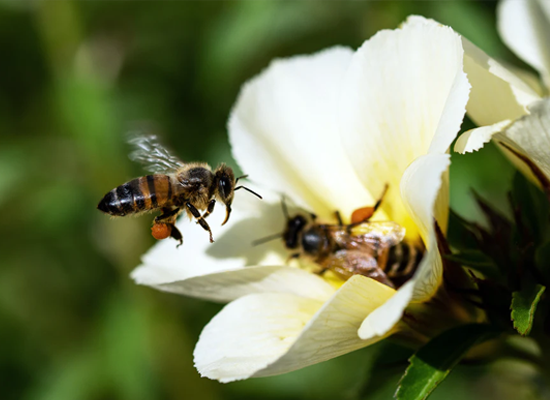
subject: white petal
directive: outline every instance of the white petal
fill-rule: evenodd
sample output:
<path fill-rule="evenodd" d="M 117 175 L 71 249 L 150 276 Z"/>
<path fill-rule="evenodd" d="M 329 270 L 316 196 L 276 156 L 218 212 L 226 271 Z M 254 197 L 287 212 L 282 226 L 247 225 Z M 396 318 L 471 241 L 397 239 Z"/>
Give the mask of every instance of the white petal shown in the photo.
<path fill-rule="evenodd" d="M 492 125 L 484 126 L 470 130 L 462 134 L 455 143 L 454 150 L 455 151 L 462 154 L 476 151 L 480 149 L 492 139 L 493 135 L 501 131 L 511 124 L 512 120 L 504 120 Z"/>
<path fill-rule="evenodd" d="M 450 165 L 450 158 L 448 154 L 429 154 L 418 159 L 408 168 L 403 177 L 401 184 L 401 193 L 407 209 L 419 228 L 427 248 L 427 254 L 424 258 L 413 278 L 416 282 L 414 300 L 419 301 L 424 300 L 432 296 L 441 282 L 441 262 L 437 248 L 434 226 L 434 218 L 441 226 L 442 216 L 435 213 L 448 209 L 448 203 L 438 205 L 438 202 L 448 200 L 438 196 L 442 182 L 442 176 Z M 434 253 L 437 257 L 431 257 Z"/>
<path fill-rule="evenodd" d="M 204 329 L 195 350 L 195 364 L 202 376 L 226 382 L 257 376 L 268 376 L 288 372 L 329 359 L 366 346 L 380 339 L 378 337 L 368 341 L 359 340 L 357 330 L 363 318 L 390 298 L 396 291 L 369 278 L 354 276 L 344 284 L 326 304 L 290 294 L 255 294 L 243 297 L 227 305 Z"/>
<path fill-rule="evenodd" d="M 497 24 L 500 35 L 505 43 L 522 59 L 527 63 L 540 72 L 547 85 L 550 86 L 550 47 L 547 45 L 550 37 L 550 6 L 547 0 L 526 0 L 522 1 L 512 0 L 504 0 L 499 3 L 497 10 L 498 19 Z"/>
<path fill-rule="evenodd" d="M 291 293 L 320 301 L 325 301 L 334 293 L 335 289 L 321 277 L 301 269 L 283 266 L 261 266 L 259 267 L 249 267 L 198 276 L 166 283 L 150 285 L 159 290 L 221 302 L 228 302 L 249 294 L 266 292 L 281 293 Z M 140 275 L 134 278 L 139 282 Z"/>
<path fill-rule="evenodd" d="M 198 276 L 253 265 L 285 265 L 288 254 L 280 240 L 275 240 L 259 246 L 252 246 L 252 241 L 282 231 L 285 223 L 278 197 L 265 191 L 261 192 L 265 200 L 260 200 L 244 191 L 237 192 L 230 220 L 226 225 L 219 227 L 225 216 L 225 211 L 223 207 L 218 206 L 208 221 L 213 230 L 215 243 L 209 243 L 207 233 L 198 225 L 182 216 L 177 225 L 184 237 L 184 244 L 177 249 L 175 240 L 167 239 L 158 243 L 142 257 L 142 265 L 132 272 L 132 276 L 137 283 L 154 286 Z"/>
<path fill-rule="evenodd" d="M 450 163 L 448 154 L 428 154 L 418 159 L 406 170 L 401 183 L 401 192 L 407 209 L 420 229 L 427 250 L 413 278 L 400 288 L 390 300 L 369 315 L 362 324 L 359 330 L 359 336 L 363 339 L 368 339 L 385 334 L 399 321 L 407 305 L 412 301 L 425 301 L 433 295 L 441 283 L 442 275 L 442 265 L 433 226 L 434 220 L 442 218 L 434 212 L 448 209 L 448 204 L 437 204 L 437 202 L 445 202 L 449 200 L 444 196 L 438 196 L 441 189 L 442 177 Z"/>
<path fill-rule="evenodd" d="M 505 143 L 519 152 L 525 155 L 530 159 L 550 178 L 550 99 L 547 98 L 538 102 L 532 104 L 529 108 L 531 114 L 523 117 L 516 121 L 506 129 L 503 133 L 498 135 L 497 140 Z M 520 163 L 524 169 L 525 164 L 514 156 L 515 163 Z"/>
<path fill-rule="evenodd" d="M 541 96 L 518 76 L 490 57 L 466 39 L 462 38 L 464 50 L 464 69 L 472 86 L 467 108 L 468 114 L 476 124 L 481 126 L 494 124 L 506 120 L 516 119 L 527 113 L 527 106 Z"/>
<path fill-rule="evenodd" d="M 225 382 L 248 378 L 285 353 L 308 322 L 324 303 L 290 294 L 281 294 L 265 293 L 263 294 L 252 294 L 235 300 L 222 309 L 209 323 L 203 330 L 200 336 L 194 352 L 195 365 L 201 376 Z"/>
<path fill-rule="evenodd" d="M 301 56 L 283 60 L 276 60 L 263 72 L 244 86 L 230 117 L 228 127 L 233 154 L 239 164 L 254 180 L 271 189 L 287 194 L 300 206 L 323 216 L 333 216 L 334 210 L 340 210 L 345 217 L 355 209 L 372 203 L 372 198 L 357 178 L 340 143 L 336 125 L 336 111 L 341 79 L 349 64 L 353 52 L 349 49 L 337 47 L 309 56 Z"/>
<path fill-rule="evenodd" d="M 402 28 L 394 31 L 381 31 L 364 43 L 354 56 L 343 89 L 340 113 L 341 117 L 341 130 L 346 148 L 356 170 L 366 187 L 379 194 L 386 183 L 391 187 L 382 207 L 390 218 L 404 225 L 409 231 L 414 229 L 414 225 L 408 216 L 400 199 L 399 186 L 402 174 L 414 159 L 429 152 L 445 153 L 460 129 L 468 97 L 469 85 L 462 69 L 463 52 L 460 37 L 449 28 L 420 17 L 411 17 Z"/>
<path fill-rule="evenodd" d="M 394 327 L 401 318 L 405 309 L 408 305 L 412 298 L 412 294 L 414 289 L 414 281 L 409 281 L 404 285 L 382 306 L 372 312 L 362 323 L 358 331 L 358 336 L 364 340 L 369 340 L 375 337 L 382 336 L 384 335 Z"/>

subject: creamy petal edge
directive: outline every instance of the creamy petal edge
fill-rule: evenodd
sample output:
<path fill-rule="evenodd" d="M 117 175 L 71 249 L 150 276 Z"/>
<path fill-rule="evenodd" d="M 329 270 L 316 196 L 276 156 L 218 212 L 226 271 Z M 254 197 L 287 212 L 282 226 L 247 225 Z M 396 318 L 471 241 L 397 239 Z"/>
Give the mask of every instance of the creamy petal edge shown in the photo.
<path fill-rule="evenodd" d="M 539 94 L 517 75 L 489 56 L 476 46 L 466 39 L 462 37 L 462 43 L 464 50 L 464 69 L 472 86 L 467 107 L 468 114 L 477 125 L 481 126 L 492 125 L 505 120 L 512 120 L 527 114 L 527 106 L 540 98 Z"/>
<path fill-rule="evenodd" d="M 550 98 L 546 98 L 542 100 L 534 103 L 529 106 L 529 114 L 515 121 L 500 134 L 495 138 L 500 142 L 505 143 L 518 152 L 525 155 L 537 165 L 544 173 L 550 179 Z M 525 164 L 514 156 L 513 161 L 518 162 L 525 168 Z"/>
<path fill-rule="evenodd" d="M 335 289 L 318 275 L 296 268 L 285 266 L 259 266 L 241 268 L 193 277 L 187 279 L 148 285 L 159 290 L 219 302 L 228 302 L 249 294 L 266 292 L 281 293 L 289 293 L 320 301 L 325 301 L 334 293 Z M 133 274 L 136 283 L 140 284 L 142 270 L 138 268 Z"/>
<path fill-rule="evenodd" d="M 550 85 L 550 49 L 548 46 L 548 37 L 550 37 L 550 7 L 547 0 L 527 0 L 523 1 L 511 0 L 501 0 L 497 8 L 497 27 L 501 37 L 508 47 L 514 51 L 519 57 L 539 72 L 548 86 Z"/>
<path fill-rule="evenodd" d="M 434 21 L 417 16 L 409 18 L 401 29 L 381 31 L 365 42 L 354 55 L 343 86 L 340 108 L 340 122 L 343 142 L 356 171 L 365 186 L 375 193 L 381 193 L 387 183 L 389 188 L 381 207 L 388 217 L 404 225 L 410 237 L 417 236 L 415 226 L 404 209 L 398 189 L 402 175 L 409 165 L 418 157 L 428 153 L 445 153 L 459 131 L 464 115 L 470 87 L 462 68 L 463 54 L 461 39 L 453 30 Z M 385 60 L 382 64 L 376 60 Z"/>
<path fill-rule="evenodd" d="M 497 144 L 504 143 L 519 153 L 529 157 L 550 179 L 550 100 L 546 98 L 530 104 L 527 108 L 528 114 L 514 121 L 507 120 L 493 125 L 477 128 L 464 133 L 456 142 L 454 150 L 461 153 L 479 150 L 493 138 Z M 532 181 L 538 184 L 538 181 L 528 166 L 515 155 L 503 146 L 499 146 L 504 153 L 520 171 Z"/>
<path fill-rule="evenodd" d="M 276 294 L 272 293 L 254 294 L 239 298 L 225 307 L 203 330 L 194 353 L 196 367 L 203 376 L 223 382 L 229 382 L 252 377 L 269 376 L 288 372 L 327 360 L 374 343 L 384 337 L 375 337 L 367 341 L 359 339 L 356 332 L 365 316 L 388 300 L 396 291 L 371 279 L 361 276 L 355 276 L 350 279 L 325 303 L 290 294 Z"/>
<path fill-rule="evenodd" d="M 454 151 L 463 154 L 477 151 L 490 141 L 494 135 L 502 131 L 509 126 L 513 122 L 510 120 L 504 120 L 495 124 L 472 129 L 462 134 L 457 140 L 454 147 Z"/>
<path fill-rule="evenodd" d="M 390 331 L 401 318 L 404 310 L 411 301 L 418 302 L 427 300 L 433 295 L 441 283 L 442 275 L 442 268 L 441 257 L 438 251 L 434 228 L 436 217 L 434 210 L 448 208 L 448 204 L 436 204 L 436 201 L 447 201 L 445 196 L 438 196 L 439 191 L 446 188 L 441 187 L 443 174 L 447 171 L 450 161 L 449 154 L 428 154 L 414 161 L 404 174 L 401 183 L 401 194 L 407 209 L 419 227 L 427 249 L 425 254 L 414 276 L 406 284 L 399 288 L 393 297 L 366 317 L 358 331 L 359 337 L 366 340 L 383 335 Z"/>
<path fill-rule="evenodd" d="M 340 83 L 348 68 L 353 51 L 343 47 L 333 47 L 314 54 L 275 60 L 263 71 L 244 85 L 233 108 L 228 123 L 229 137 L 234 157 L 242 169 L 256 181 L 268 188 L 284 193 L 299 206 L 324 217 L 332 217 L 335 209 L 339 209 L 346 218 L 356 208 L 372 203 L 372 196 L 358 179 L 340 142 L 337 129 L 336 113 Z"/>

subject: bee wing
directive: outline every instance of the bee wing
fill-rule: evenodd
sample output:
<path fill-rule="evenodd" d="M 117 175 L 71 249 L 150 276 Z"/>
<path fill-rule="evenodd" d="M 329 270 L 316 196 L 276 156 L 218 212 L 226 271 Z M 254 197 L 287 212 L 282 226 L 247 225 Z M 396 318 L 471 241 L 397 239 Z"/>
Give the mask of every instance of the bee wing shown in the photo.
<path fill-rule="evenodd" d="M 323 269 L 327 269 L 332 271 L 337 275 L 345 279 L 357 274 L 369 277 L 387 285 L 391 287 L 395 287 L 378 264 L 376 258 L 372 255 L 362 251 L 356 250 L 339 250 L 325 259 L 322 264 Z"/>
<path fill-rule="evenodd" d="M 185 164 L 178 158 L 174 156 L 164 147 L 160 143 L 156 135 L 140 135 L 129 138 L 128 142 L 136 149 L 129 154 L 129 159 L 142 163 L 147 171 L 155 173 L 167 173 L 172 172 Z"/>
<path fill-rule="evenodd" d="M 388 221 L 376 221 L 372 222 L 367 222 L 357 225 L 352 228 L 350 233 L 348 233 L 346 227 L 339 227 L 331 232 L 338 245 L 345 249 L 359 249 L 376 253 L 382 250 L 396 245 L 402 241 L 405 235 L 405 228 L 394 222 Z"/>

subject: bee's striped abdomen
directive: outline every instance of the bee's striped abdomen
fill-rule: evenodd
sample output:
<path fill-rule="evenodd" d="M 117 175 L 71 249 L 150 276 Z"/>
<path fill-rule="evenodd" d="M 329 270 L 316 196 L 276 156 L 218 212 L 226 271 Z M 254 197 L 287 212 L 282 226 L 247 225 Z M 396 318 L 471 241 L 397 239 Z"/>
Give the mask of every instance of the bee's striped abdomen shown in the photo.
<path fill-rule="evenodd" d="M 160 208 L 170 201 L 172 194 L 172 186 L 170 177 L 166 175 L 149 175 L 132 180 L 121 185 L 107 193 L 98 205 L 98 209 L 111 215 L 118 216 L 122 216 Z"/>
<path fill-rule="evenodd" d="M 385 271 L 388 277 L 392 279 L 399 278 L 407 278 L 411 276 L 418 266 L 423 256 L 423 252 L 414 245 L 407 242 L 402 242 L 390 248 Z"/>

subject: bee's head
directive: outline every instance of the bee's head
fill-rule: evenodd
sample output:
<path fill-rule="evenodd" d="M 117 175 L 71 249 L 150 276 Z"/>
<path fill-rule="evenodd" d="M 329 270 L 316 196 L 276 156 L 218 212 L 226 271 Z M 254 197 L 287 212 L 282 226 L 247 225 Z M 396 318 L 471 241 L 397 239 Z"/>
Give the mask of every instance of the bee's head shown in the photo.
<path fill-rule="evenodd" d="M 220 164 L 215 171 L 215 195 L 219 201 L 226 206 L 226 217 L 222 225 L 223 225 L 228 221 L 231 211 L 231 206 L 234 196 L 235 191 L 242 188 L 252 193 L 261 199 L 262 197 L 248 188 L 241 186 L 236 187 L 238 180 L 246 177 L 247 175 L 236 178 L 231 168 L 224 164 Z"/>
<path fill-rule="evenodd" d="M 304 231 L 301 237 L 301 243 L 304 253 L 314 256 L 318 255 L 327 244 L 326 240 L 326 236 L 323 231 L 319 226 L 313 226 L 308 229 Z"/>
<path fill-rule="evenodd" d="M 305 217 L 299 214 L 291 218 L 287 219 L 287 223 L 286 228 L 283 234 L 283 238 L 285 245 L 288 249 L 294 249 L 298 248 L 299 244 L 299 238 L 301 233 L 307 224 L 307 221 Z"/>

